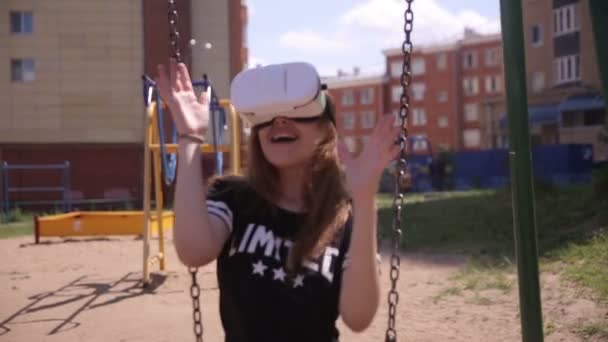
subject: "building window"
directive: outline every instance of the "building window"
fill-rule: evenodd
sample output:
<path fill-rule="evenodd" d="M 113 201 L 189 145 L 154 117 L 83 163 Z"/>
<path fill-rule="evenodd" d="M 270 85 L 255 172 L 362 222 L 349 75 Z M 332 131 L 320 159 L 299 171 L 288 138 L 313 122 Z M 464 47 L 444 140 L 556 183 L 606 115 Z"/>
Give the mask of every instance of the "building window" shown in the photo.
<path fill-rule="evenodd" d="M 486 93 L 491 94 L 497 93 L 501 91 L 501 77 L 498 75 L 494 75 L 490 76 L 486 76 L 485 81 L 485 87 Z"/>
<path fill-rule="evenodd" d="M 347 106 L 349 106 L 354 105 L 355 101 L 354 97 L 354 93 L 353 90 L 344 90 L 342 96 L 342 105 Z"/>
<path fill-rule="evenodd" d="M 544 41 L 543 36 L 543 30 L 541 25 L 537 24 L 536 24 L 532 26 L 531 31 L 531 45 L 535 47 L 542 46 Z"/>
<path fill-rule="evenodd" d="M 532 74 L 532 78 L 531 87 L 533 92 L 538 93 L 544 90 L 545 88 L 545 73 L 541 72 L 535 72 Z"/>
<path fill-rule="evenodd" d="M 391 90 L 391 98 L 393 103 L 400 103 L 401 96 L 403 91 L 401 86 L 393 86 Z"/>
<path fill-rule="evenodd" d="M 374 100 L 374 88 L 364 88 L 366 89 L 362 89 L 360 93 L 360 98 L 361 104 L 372 104 Z"/>
<path fill-rule="evenodd" d="M 413 83 L 412 86 L 412 91 L 413 99 L 417 101 L 419 101 L 424 100 L 425 90 L 426 92 L 426 87 L 424 83 Z"/>
<path fill-rule="evenodd" d="M 29 82 L 35 80 L 35 64 L 33 59 L 11 59 L 11 78 L 12 82 Z"/>
<path fill-rule="evenodd" d="M 399 115 L 399 110 L 394 110 L 392 114 L 395 118 L 394 124 L 393 125 L 394 127 L 398 127 L 401 126 L 402 122 L 401 118 Z M 407 122 L 408 124 L 407 118 L 405 122 L 405 127 L 407 127 Z"/>
<path fill-rule="evenodd" d="M 354 113 L 350 112 L 345 112 L 343 116 L 343 128 L 346 130 L 351 130 L 355 128 L 355 117 Z"/>
<path fill-rule="evenodd" d="M 362 147 L 366 146 L 369 140 L 369 136 L 365 135 L 367 136 L 361 136 L 360 139 L 361 145 Z"/>
<path fill-rule="evenodd" d="M 425 60 L 422 58 L 414 58 L 412 62 L 412 75 L 421 75 L 425 73 Z"/>
<path fill-rule="evenodd" d="M 426 137 L 426 135 L 417 135 L 413 141 L 413 150 L 417 152 L 422 151 L 426 151 L 428 148 L 428 143 Z"/>
<path fill-rule="evenodd" d="M 374 127 L 375 123 L 375 113 L 371 111 L 363 111 L 365 112 L 361 112 L 361 127 L 365 129 L 369 129 Z"/>
<path fill-rule="evenodd" d="M 498 66 L 500 63 L 500 49 L 498 48 L 491 48 L 485 50 L 485 65 L 488 66 Z"/>
<path fill-rule="evenodd" d="M 475 52 L 466 52 L 464 53 L 463 54 L 463 67 L 464 69 L 468 69 L 475 68 L 477 65 L 477 53 Z"/>
<path fill-rule="evenodd" d="M 476 77 L 471 77 L 469 78 L 464 78 L 463 81 L 463 87 L 464 95 L 466 96 L 470 96 L 478 94 L 479 90 L 478 78 Z"/>
<path fill-rule="evenodd" d="M 437 102 L 444 103 L 442 102 L 447 102 L 448 98 L 448 94 L 447 91 L 441 91 L 437 93 Z"/>
<path fill-rule="evenodd" d="M 447 54 L 445 53 L 441 53 L 436 56 L 437 68 L 439 70 L 445 70 L 447 67 Z"/>
<path fill-rule="evenodd" d="M 412 125 L 415 126 L 422 126 L 426 125 L 427 121 L 426 113 L 424 109 L 414 109 L 412 112 L 413 117 L 412 118 Z"/>
<path fill-rule="evenodd" d="M 481 139 L 481 133 L 479 129 L 467 129 L 463 131 L 463 136 L 464 144 L 465 148 L 476 148 L 480 147 Z"/>
<path fill-rule="evenodd" d="M 580 56 L 578 55 L 571 55 L 554 59 L 553 65 L 554 83 L 556 85 L 560 85 L 566 83 L 578 81 L 581 79 Z"/>
<path fill-rule="evenodd" d="M 398 78 L 401 76 L 403 69 L 403 62 L 399 61 L 395 61 L 390 64 L 390 73 L 393 78 Z"/>
<path fill-rule="evenodd" d="M 10 12 L 10 25 L 12 34 L 33 34 L 33 16 L 32 12 L 23 11 L 25 12 L 18 11 Z"/>
<path fill-rule="evenodd" d="M 354 153 L 356 148 L 355 138 L 353 137 L 344 137 L 344 142 L 347 148 L 350 153 Z"/>
<path fill-rule="evenodd" d="M 449 126 L 449 121 L 447 116 L 441 115 L 443 116 L 439 116 L 438 119 L 437 123 L 438 127 L 443 128 L 445 128 Z"/>
<path fill-rule="evenodd" d="M 561 123 L 562 127 L 570 128 L 574 127 L 595 126 L 601 126 L 605 124 L 606 120 L 606 114 L 604 110 L 600 109 L 601 110 L 577 111 L 567 111 L 562 113 L 562 119 Z"/>
<path fill-rule="evenodd" d="M 577 10 L 576 4 L 572 4 L 553 9 L 554 35 L 554 36 L 558 36 L 578 31 L 579 30 L 578 21 L 576 17 L 577 13 L 576 8 Z"/>
<path fill-rule="evenodd" d="M 465 104 L 464 109 L 464 117 L 466 122 L 475 122 L 479 120 L 479 106 L 476 102 L 472 104 Z"/>

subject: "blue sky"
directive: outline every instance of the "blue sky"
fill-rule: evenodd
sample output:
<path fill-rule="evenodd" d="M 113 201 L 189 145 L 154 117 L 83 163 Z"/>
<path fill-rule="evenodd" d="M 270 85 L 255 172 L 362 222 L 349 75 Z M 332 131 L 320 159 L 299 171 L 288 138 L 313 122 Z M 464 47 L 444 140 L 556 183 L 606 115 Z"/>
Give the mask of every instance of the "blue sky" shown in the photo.
<path fill-rule="evenodd" d="M 249 13 L 248 42 L 251 66 L 292 61 L 306 61 L 314 64 L 323 75 L 333 75 L 339 69 L 347 71 L 358 65 L 364 72 L 380 72 L 384 68 L 382 50 L 391 47 L 399 47 L 402 39 L 404 0 L 314 0 L 300 1 L 248 0 Z M 412 6 L 415 14 L 414 25 L 414 42 L 417 46 L 450 41 L 459 38 L 462 34 L 465 24 L 483 33 L 494 33 L 500 31 L 499 0 L 415 0 Z"/>

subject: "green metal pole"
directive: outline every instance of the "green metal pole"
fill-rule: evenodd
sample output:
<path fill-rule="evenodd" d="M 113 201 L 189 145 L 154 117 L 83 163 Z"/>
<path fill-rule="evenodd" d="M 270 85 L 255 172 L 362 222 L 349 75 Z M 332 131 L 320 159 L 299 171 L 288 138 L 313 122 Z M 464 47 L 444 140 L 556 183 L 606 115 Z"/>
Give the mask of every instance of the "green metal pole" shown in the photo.
<path fill-rule="evenodd" d="M 528 111 L 522 9 L 521 0 L 501 0 L 501 25 L 503 40 L 503 47 L 508 120 L 509 118 L 511 179 L 513 214 L 515 245 L 518 269 L 519 292 L 522 341 L 527 342 L 543 342 L 543 329 L 539 279 L 536 224 L 534 201 L 534 192 L 532 172 L 531 146 L 528 122 Z"/>
<path fill-rule="evenodd" d="M 595 44 L 596 48 L 598 65 L 600 71 L 604 95 L 607 101 L 608 99 L 608 23 L 608 5 L 608 1 L 604 0 L 590 0 L 590 11 L 595 40 Z"/>

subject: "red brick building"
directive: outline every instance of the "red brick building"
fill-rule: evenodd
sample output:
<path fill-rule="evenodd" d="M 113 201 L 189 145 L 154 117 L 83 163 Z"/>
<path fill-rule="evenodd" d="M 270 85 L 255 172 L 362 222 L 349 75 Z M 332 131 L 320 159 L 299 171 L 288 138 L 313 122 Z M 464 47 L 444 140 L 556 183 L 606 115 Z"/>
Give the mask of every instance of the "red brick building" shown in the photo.
<path fill-rule="evenodd" d="M 407 125 L 410 135 L 425 136 L 431 144 L 432 149 L 459 150 L 461 145 L 459 132 L 461 126 L 459 115 L 460 97 L 458 84 L 458 56 L 454 44 L 414 49 L 411 60 L 412 82 L 410 86 L 410 102 L 411 110 L 408 118 Z M 401 49 L 385 50 L 387 72 L 389 81 L 386 87 L 390 95 L 386 103 L 388 112 L 398 115 L 402 90 L 400 79 L 402 71 L 402 54 Z M 427 153 L 429 148 L 423 143 L 414 143 L 413 152 Z"/>
<path fill-rule="evenodd" d="M 379 116 L 386 113 L 384 109 L 385 87 L 386 78 L 382 75 L 361 75 L 358 70 L 354 70 L 352 77 L 341 73 L 338 77 L 325 78 L 324 81 L 328 86 L 329 91 L 335 103 L 337 115 L 336 121 L 339 135 L 343 137 L 348 147 L 351 152 L 359 152 L 378 120 Z"/>
<path fill-rule="evenodd" d="M 500 35 L 480 35 L 468 29 L 463 39 L 448 44 L 434 45 L 417 48 L 413 51 L 411 60 L 412 82 L 410 86 L 410 97 L 411 109 L 407 124 L 410 135 L 423 137 L 432 145 L 428 147 L 423 138 L 414 143 L 412 147 L 414 153 L 427 153 L 431 151 L 447 150 L 451 151 L 476 150 L 498 147 L 501 143 L 499 127 L 500 115 L 504 113 L 501 39 Z M 373 126 L 371 115 L 390 114 L 398 117 L 402 88 L 400 81 L 402 70 L 402 53 L 400 48 L 384 50 L 386 69 L 384 74 L 362 75 L 356 69 L 350 75 L 340 72 L 338 76 L 325 78 L 325 82 L 329 84 L 330 92 L 337 100 L 337 108 L 339 120 L 338 129 L 353 150 L 358 150 Z M 373 92 L 375 96 L 370 99 L 368 92 Z"/>
<path fill-rule="evenodd" d="M 463 39 L 450 44 L 428 46 L 417 48 L 413 51 L 411 63 L 412 73 L 412 83 L 410 89 L 410 98 L 412 109 L 408 123 L 410 134 L 426 136 L 434 150 L 476 150 L 495 147 L 498 133 L 492 127 L 497 126 L 500 117 L 503 91 L 501 35 L 479 35 L 468 29 Z M 399 96 L 401 89 L 399 82 L 402 66 L 401 49 L 384 50 L 390 81 L 391 96 L 389 109 L 396 114 L 399 107 Z M 414 150 L 425 150 L 425 146 L 414 146 Z"/>

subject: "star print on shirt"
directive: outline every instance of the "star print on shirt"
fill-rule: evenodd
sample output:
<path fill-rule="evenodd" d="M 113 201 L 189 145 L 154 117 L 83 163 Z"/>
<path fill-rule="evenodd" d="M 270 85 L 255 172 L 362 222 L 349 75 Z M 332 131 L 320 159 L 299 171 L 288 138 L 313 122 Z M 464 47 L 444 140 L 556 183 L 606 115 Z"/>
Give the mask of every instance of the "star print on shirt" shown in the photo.
<path fill-rule="evenodd" d="M 299 287 L 303 287 L 303 283 L 304 277 L 303 275 L 299 275 L 295 277 L 293 287 L 295 288 Z"/>
<path fill-rule="evenodd" d="M 258 274 L 262 276 L 264 276 L 264 273 L 267 267 L 267 266 L 263 264 L 261 260 L 257 260 L 259 261 L 251 266 L 253 266 L 253 275 Z"/>
<path fill-rule="evenodd" d="M 276 269 L 273 270 L 274 274 L 274 280 L 279 280 L 282 282 L 284 282 L 286 274 L 281 266 L 280 268 Z"/>

